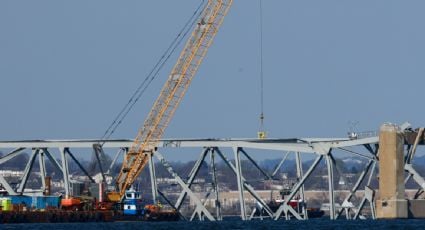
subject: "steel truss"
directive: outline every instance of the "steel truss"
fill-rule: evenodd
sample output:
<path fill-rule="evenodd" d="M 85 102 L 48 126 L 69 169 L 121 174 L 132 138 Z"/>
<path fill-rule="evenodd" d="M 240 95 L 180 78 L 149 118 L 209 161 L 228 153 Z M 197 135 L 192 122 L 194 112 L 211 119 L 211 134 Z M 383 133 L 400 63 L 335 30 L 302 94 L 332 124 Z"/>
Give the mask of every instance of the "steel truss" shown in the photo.
<path fill-rule="evenodd" d="M 222 220 L 222 206 L 220 202 L 221 191 L 218 185 L 216 163 L 218 157 L 229 167 L 236 177 L 238 188 L 240 216 L 242 220 L 249 220 L 255 218 L 254 213 L 258 211 L 263 214 L 258 218 L 270 218 L 276 220 L 283 218 L 288 220 L 292 218 L 300 220 L 308 219 L 307 207 L 301 207 L 301 212 L 297 211 L 289 204 L 290 200 L 297 196 L 305 200 L 305 183 L 313 174 L 318 165 L 324 160 L 327 168 L 329 213 L 330 219 L 336 219 L 340 218 L 355 219 L 363 218 L 368 215 L 362 213 L 367 202 L 370 206 L 370 218 L 375 219 L 375 189 L 371 184 L 373 178 L 377 171 L 379 142 L 377 136 L 359 139 L 340 138 L 316 139 L 268 139 L 264 140 L 250 139 L 189 139 L 183 140 L 173 139 L 160 141 L 157 149 L 150 153 L 149 170 L 152 188 L 152 194 L 154 202 L 161 198 L 172 207 L 181 212 L 185 199 L 189 198 L 195 205 L 192 216 L 183 218 L 190 220 L 194 219 L 215 221 Z M 89 148 L 98 156 L 104 154 L 104 150 L 118 149 L 112 164 L 115 163 L 120 154 L 126 154 L 133 140 L 116 140 L 106 141 L 101 147 L 98 140 L 63 140 L 61 141 L 18 141 L 0 142 L 0 151 L 7 150 L 12 150 L 0 159 L 0 166 L 27 150 L 31 150 L 31 154 L 24 171 L 22 178 L 17 186 L 13 186 L 1 175 L 0 182 L 2 186 L 10 195 L 27 194 L 26 184 L 35 162 L 38 157 L 42 186 L 37 191 L 41 193 L 46 189 L 45 177 L 48 173 L 45 166 L 46 157 L 63 175 L 65 195 L 70 195 L 70 177 L 68 165 L 69 160 L 74 161 L 85 175 L 93 182 L 92 176 L 80 163 L 73 153 L 77 149 L 86 153 Z M 250 184 L 243 174 L 242 165 L 242 157 L 253 165 L 266 180 L 273 180 L 288 157 L 293 154 L 295 158 L 297 181 L 283 203 L 274 211 L 269 205 Z M 367 163 L 342 203 L 338 208 L 335 203 L 334 173 L 338 171 L 335 157 L 343 153 L 367 159 Z M 202 150 L 189 175 L 178 175 L 161 152 L 171 148 L 201 148 Z M 417 131 L 406 130 L 406 158 L 405 171 L 407 172 L 406 183 L 411 177 L 419 186 L 416 198 L 425 190 L 425 179 L 413 168 L 412 163 L 418 145 L 424 144 L 424 128 Z M 166 193 L 158 188 L 155 170 L 155 163 L 161 163 L 181 188 L 181 192 L 175 202 L 168 198 Z M 249 152 L 262 150 L 276 152 L 282 159 L 272 172 L 268 172 L 260 167 Z M 202 165 L 208 160 L 211 178 L 211 189 L 203 198 L 191 189 Z M 245 202 L 247 193 L 253 197 L 258 205 L 249 214 Z M 303 170 L 302 157 L 307 154 L 315 156 L 313 162 L 306 171 Z M 205 203 L 212 194 L 216 210 L 208 209 Z M 53 149 L 60 153 L 60 160 L 56 160 L 52 153 Z M 360 195 L 361 199 L 358 204 L 354 204 L 353 198 Z M 112 165 L 106 172 L 100 167 L 104 180 L 104 174 L 110 172 Z M 230 152 L 234 154 L 232 160 L 227 156 Z M 96 157 L 100 166 L 102 157 Z"/>

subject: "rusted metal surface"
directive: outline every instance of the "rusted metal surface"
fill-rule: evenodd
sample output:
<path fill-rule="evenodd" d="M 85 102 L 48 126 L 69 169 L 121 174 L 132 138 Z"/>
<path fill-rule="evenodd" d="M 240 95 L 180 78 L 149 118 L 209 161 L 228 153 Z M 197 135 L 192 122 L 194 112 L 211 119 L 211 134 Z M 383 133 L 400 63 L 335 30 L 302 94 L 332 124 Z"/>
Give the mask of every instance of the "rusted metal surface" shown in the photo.
<path fill-rule="evenodd" d="M 418 129 L 412 130 L 406 130 L 404 133 L 405 144 L 412 145 L 414 145 L 419 132 L 419 127 Z M 422 132 L 419 137 L 420 137 L 419 140 L 418 145 L 425 145 L 425 134 L 424 136 Z"/>

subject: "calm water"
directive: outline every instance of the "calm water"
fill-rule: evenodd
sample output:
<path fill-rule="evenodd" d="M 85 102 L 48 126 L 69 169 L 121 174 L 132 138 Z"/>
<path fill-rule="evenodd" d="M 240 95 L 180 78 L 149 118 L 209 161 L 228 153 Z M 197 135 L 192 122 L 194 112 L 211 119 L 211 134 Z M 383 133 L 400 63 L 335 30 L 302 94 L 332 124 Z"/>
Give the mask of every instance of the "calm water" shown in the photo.
<path fill-rule="evenodd" d="M 89 230 L 94 229 L 98 230 L 105 229 L 181 229 L 195 229 L 199 230 L 206 229 L 219 229 L 223 230 L 234 229 L 309 229 L 313 230 L 320 229 L 401 229 L 414 229 L 416 230 L 425 228 L 425 220 L 408 220 L 374 221 L 370 220 L 366 221 L 347 221 L 345 220 L 331 221 L 324 219 L 318 219 L 320 220 L 298 221 L 245 221 L 247 222 L 239 221 L 205 222 L 144 222 L 98 223 L 81 223 L 59 224 L 20 224 L 0 225 L 0 229 L 28 229 L 35 230 L 39 229 L 60 230 Z"/>

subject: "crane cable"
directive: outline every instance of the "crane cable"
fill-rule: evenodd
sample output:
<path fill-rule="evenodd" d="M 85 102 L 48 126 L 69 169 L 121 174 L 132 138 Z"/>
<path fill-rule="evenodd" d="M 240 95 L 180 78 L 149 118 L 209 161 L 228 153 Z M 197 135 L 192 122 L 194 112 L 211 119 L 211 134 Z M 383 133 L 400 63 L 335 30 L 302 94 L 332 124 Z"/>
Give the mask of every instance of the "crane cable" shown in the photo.
<path fill-rule="evenodd" d="M 114 119 L 108 127 L 101 138 L 101 145 L 105 144 L 105 141 L 109 139 L 127 116 L 134 106 L 145 92 L 152 82 L 158 75 L 160 71 L 164 66 L 167 62 L 171 56 L 179 46 L 190 31 L 191 28 L 196 24 L 198 19 L 202 12 L 201 10 L 205 4 L 205 0 L 202 1 L 195 11 L 166 50 L 157 62 L 143 81 L 139 85 L 126 104 L 115 117 Z"/>
<path fill-rule="evenodd" d="M 260 116 L 260 126 L 259 130 L 257 134 L 259 139 L 265 139 L 266 137 L 266 133 L 264 127 L 264 83 L 263 62 L 263 11 L 262 0 L 260 0 L 259 3 L 259 11 L 260 21 L 259 25 L 260 33 L 260 45 L 259 43 L 260 49 L 260 107 L 261 111 Z"/>

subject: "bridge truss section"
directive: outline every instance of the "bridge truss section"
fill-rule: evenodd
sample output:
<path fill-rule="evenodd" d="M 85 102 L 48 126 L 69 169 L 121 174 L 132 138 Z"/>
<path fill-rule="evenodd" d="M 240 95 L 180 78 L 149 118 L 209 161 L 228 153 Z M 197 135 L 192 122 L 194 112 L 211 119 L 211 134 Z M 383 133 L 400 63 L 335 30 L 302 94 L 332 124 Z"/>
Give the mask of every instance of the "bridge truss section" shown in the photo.
<path fill-rule="evenodd" d="M 320 190 L 331 220 L 342 218 L 353 219 L 367 218 L 376 219 L 375 196 L 378 189 L 375 181 L 378 173 L 379 149 L 379 139 L 377 135 L 365 138 L 354 139 L 346 138 L 304 138 L 282 139 L 171 139 L 160 141 L 155 151 L 150 155 L 148 172 L 150 180 L 150 191 L 154 202 L 161 201 L 179 212 L 184 219 L 191 220 L 197 219 L 214 221 L 223 219 L 223 200 L 224 188 L 220 188 L 219 175 L 224 175 L 217 167 L 218 162 L 224 164 L 232 175 L 227 175 L 236 179 L 239 216 L 242 220 L 261 219 L 294 219 L 303 220 L 308 219 L 308 208 L 304 205 L 296 210 L 289 202 L 294 199 L 308 200 L 305 195 Z M 64 195 L 69 195 L 73 177 L 70 173 L 69 162 L 73 161 L 90 182 L 95 182 L 94 175 L 90 175 L 89 170 L 83 166 L 80 159 L 87 159 L 87 153 L 94 153 L 99 164 L 102 165 L 102 154 L 114 152 L 112 164 L 108 167 L 99 169 L 101 176 L 97 179 L 105 182 L 114 164 L 120 156 L 124 157 L 134 140 L 110 140 L 101 145 L 98 140 L 39 140 L 35 141 L 0 141 L 0 151 L 6 154 L 0 160 L 0 168 L 9 161 L 21 154 L 29 154 L 28 161 L 21 163 L 25 166 L 17 184 L 0 175 L 0 184 L 9 195 L 23 195 L 43 194 L 47 187 L 45 179 L 49 174 L 46 169 L 46 160 L 50 161 L 55 168 L 62 173 Z M 264 196 L 264 192 L 252 185 L 252 178 L 244 175 L 246 167 L 254 167 L 263 181 L 276 181 L 281 167 L 292 158 L 295 180 L 284 200 L 277 208 L 270 206 L 270 198 Z M 424 140 L 423 129 L 412 130 L 407 128 L 405 132 L 406 184 L 411 178 L 418 186 L 413 198 L 418 199 L 424 190 L 425 181 L 414 167 L 414 157 L 418 146 L 425 144 Z M 341 157 L 350 157 L 363 159 L 363 170 L 357 173 L 350 188 L 341 189 Z M 184 156 L 186 151 L 199 152 L 197 159 L 193 159 L 194 165 L 187 174 L 176 172 L 170 162 L 166 159 L 168 151 Z M 157 184 L 160 179 L 156 171 L 158 165 L 164 168 L 178 188 L 178 192 L 170 192 Z M 201 192 L 194 190 L 201 168 L 208 164 L 208 191 Z M 263 168 L 257 159 L 264 152 L 281 159 L 271 171 Z M 306 188 L 306 181 L 317 179 L 317 169 L 326 173 L 322 176 L 327 182 L 326 189 Z M 41 181 L 41 188 L 27 188 L 27 182 L 37 160 L 38 162 L 38 175 Z"/>

